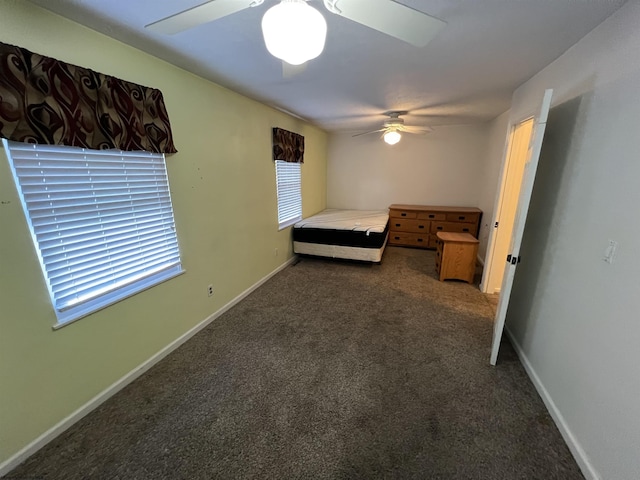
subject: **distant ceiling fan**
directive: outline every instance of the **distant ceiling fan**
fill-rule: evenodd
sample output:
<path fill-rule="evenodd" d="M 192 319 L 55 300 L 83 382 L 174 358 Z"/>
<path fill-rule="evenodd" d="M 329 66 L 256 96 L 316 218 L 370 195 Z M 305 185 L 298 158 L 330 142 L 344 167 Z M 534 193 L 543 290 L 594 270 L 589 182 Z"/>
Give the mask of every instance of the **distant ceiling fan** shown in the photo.
<path fill-rule="evenodd" d="M 320 55 L 324 47 L 327 29 L 326 21 L 320 12 L 307 4 L 307 0 L 282 0 L 267 11 L 262 20 L 262 28 L 266 46 L 272 55 L 293 65 L 299 65 Z M 425 46 L 445 24 L 445 22 L 391 0 L 322 0 L 326 9 L 333 13 L 418 47 Z M 211 0 L 202 4 L 167 17 L 145 26 L 153 32 L 165 34 L 175 34 L 218 19 L 245 9 L 261 5 L 265 0 Z"/>
<path fill-rule="evenodd" d="M 386 143 L 390 145 L 394 145 L 400 141 L 403 133 L 423 135 L 433 131 L 433 129 L 429 127 L 408 126 L 404 124 L 404 119 L 400 118 L 400 116 L 410 113 L 406 111 L 393 111 L 391 112 L 386 112 L 385 115 L 389 116 L 389 119 L 384 121 L 382 128 L 353 135 L 354 137 L 376 133 L 383 132 L 381 136 Z"/>

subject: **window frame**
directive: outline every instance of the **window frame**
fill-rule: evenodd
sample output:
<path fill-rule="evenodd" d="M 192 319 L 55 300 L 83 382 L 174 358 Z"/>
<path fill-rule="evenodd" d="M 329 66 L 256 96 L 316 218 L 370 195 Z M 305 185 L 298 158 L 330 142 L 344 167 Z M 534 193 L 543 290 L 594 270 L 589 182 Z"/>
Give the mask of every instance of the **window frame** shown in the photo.
<path fill-rule="evenodd" d="M 55 330 L 184 273 L 176 230 L 165 155 L 161 153 L 94 150 L 76 147 L 27 144 L 1 139 L 19 197 L 56 317 Z M 81 180 L 72 186 L 94 193 L 93 203 L 80 199 L 82 195 L 77 193 L 65 194 L 64 207 L 55 196 L 64 190 L 55 190 L 47 181 L 68 182 L 69 178 Z M 117 209 L 116 222 L 106 222 L 105 205 L 106 195 L 131 204 Z M 150 194 L 151 200 L 146 199 L 143 212 L 136 195 L 138 186 L 135 182 L 142 177 L 144 182 L 154 185 L 156 190 Z M 45 259 L 42 248 L 62 252 L 67 266 L 63 274 L 53 274 L 56 253 Z M 78 238 L 89 244 L 89 236 L 100 236 L 91 251 L 78 247 L 82 252 L 75 256 L 70 253 Z M 33 215 L 29 208 L 27 197 L 35 204 L 34 196 L 46 196 L 49 205 Z M 162 241 L 151 240 L 151 235 L 142 231 L 148 226 L 161 230 Z M 84 275 L 99 277 L 101 281 L 83 282 L 84 288 L 77 288 L 78 278 Z M 44 152 L 52 156 L 42 168 L 32 166 Z M 54 248 L 49 247 L 51 232 L 43 233 L 43 223 L 57 235 Z M 143 161 L 140 177 L 132 178 L 131 171 Z M 64 300 L 68 295 L 62 293 L 70 284 L 75 300 Z M 50 170 L 59 168 L 64 179 L 60 180 Z M 73 162 L 81 163 L 80 157 L 85 159 L 86 167 L 70 166 Z M 42 179 L 42 188 L 31 180 L 39 174 Z M 152 221 L 141 226 L 145 216 Z M 95 209 L 95 213 L 86 213 L 89 206 Z M 114 193 L 127 188 L 128 193 Z M 33 149 L 33 157 L 29 158 L 29 149 Z M 92 178 L 86 184 L 84 176 Z M 61 281 L 51 277 L 65 277 Z M 147 157 L 152 164 L 146 165 Z"/>

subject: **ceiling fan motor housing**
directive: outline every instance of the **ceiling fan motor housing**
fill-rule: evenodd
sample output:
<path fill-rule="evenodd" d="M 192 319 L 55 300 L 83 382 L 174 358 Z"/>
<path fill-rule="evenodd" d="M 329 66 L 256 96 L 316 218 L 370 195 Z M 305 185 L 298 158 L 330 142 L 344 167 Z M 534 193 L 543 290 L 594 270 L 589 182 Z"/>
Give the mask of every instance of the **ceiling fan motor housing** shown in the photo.
<path fill-rule="evenodd" d="M 389 118 L 391 119 L 385 121 L 383 125 L 386 128 L 400 127 L 404 125 L 404 120 L 396 117 L 397 118 Z"/>

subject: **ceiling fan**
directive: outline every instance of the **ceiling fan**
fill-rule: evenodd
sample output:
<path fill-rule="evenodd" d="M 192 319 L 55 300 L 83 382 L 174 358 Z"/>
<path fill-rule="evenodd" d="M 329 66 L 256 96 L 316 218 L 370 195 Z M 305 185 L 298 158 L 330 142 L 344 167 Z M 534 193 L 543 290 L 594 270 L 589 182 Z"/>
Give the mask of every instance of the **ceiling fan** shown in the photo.
<path fill-rule="evenodd" d="M 399 142 L 402 136 L 401 133 L 409 133 L 411 134 L 424 135 L 434 130 L 429 127 L 422 127 L 405 125 L 403 120 L 400 116 L 409 114 L 409 111 L 391 111 L 384 114 L 390 118 L 384 121 L 382 128 L 353 135 L 354 137 L 376 133 L 383 132 L 381 136 L 386 143 L 390 145 L 394 145 Z"/>
<path fill-rule="evenodd" d="M 317 57 L 323 51 L 327 28 L 324 16 L 317 10 L 306 3 L 310 0 L 282 0 L 267 11 L 262 20 L 262 27 L 266 45 L 271 54 L 293 65 L 298 65 Z M 328 11 L 418 47 L 425 46 L 445 24 L 443 21 L 391 0 L 321 0 Z M 256 7 L 263 4 L 265 0 L 212 0 L 162 19 L 145 26 L 151 31 L 164 34 L 175 34 L 203 24 L 208 23 L 251 7 Z"/>

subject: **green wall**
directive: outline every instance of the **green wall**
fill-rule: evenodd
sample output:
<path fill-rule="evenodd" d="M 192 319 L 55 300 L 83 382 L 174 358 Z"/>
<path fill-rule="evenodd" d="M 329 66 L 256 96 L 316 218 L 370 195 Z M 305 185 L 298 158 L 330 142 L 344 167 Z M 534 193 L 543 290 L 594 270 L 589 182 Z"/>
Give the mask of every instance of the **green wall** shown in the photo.
<path fill-rule="evenodd" d="M 306 147 L 302 189 L 304 217 L 326 207 L 326 134 L 319 129 L 182 70 L 100 34 L 23 1 L 3 0 L 0 4 L 0 40 L 134 82 L 163 90 L 179 153 L 166 158 L 182 258 L 185 274 L 120 302 L 54 332 L 55 317 L 4 151 L 0 151 L 0 464 L 146 360 L 287 261 L 293 255 L 289 228 L 278 232 L 274 168 L 271 159 L 271 126 L 277 126 L 304 134 Z M 214 284 L 215 296 L 207 297 L 206 285 Z"/>

